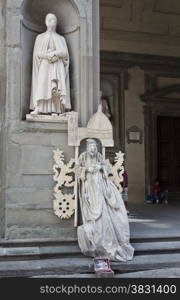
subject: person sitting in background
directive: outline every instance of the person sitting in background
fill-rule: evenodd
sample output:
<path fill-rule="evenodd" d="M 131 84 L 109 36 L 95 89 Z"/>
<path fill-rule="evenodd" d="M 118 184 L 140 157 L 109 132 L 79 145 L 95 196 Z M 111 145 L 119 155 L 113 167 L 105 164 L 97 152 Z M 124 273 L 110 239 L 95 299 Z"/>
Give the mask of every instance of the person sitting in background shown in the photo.
<path fill-rule="evenodd" d="M 153 186 L 152 184 L 152 189 L 153 203 L 159 203 L 160 197 L 160 187 L 158 179 L 155 179 L 154 182 Z"/>
<path fill-rule="evenodd" d="M 152 189 L 153 203 L 162 203 L 164 200 L 164 203 L 168 204 L 168 190 L 166 189 L 167 190 L 162 190 L 160 186 L 159 180 L 157 179 L 155 179 L 154 182 L 153 186 L 152 184 Z"/>
<path fill-rule="evenodd" d="M 168 204 L 168 190 L 166 189 L 162 191 L 161 190 L 160 201 L 162 204 L 163 202 L 163 200 L 165 204 Z"/>

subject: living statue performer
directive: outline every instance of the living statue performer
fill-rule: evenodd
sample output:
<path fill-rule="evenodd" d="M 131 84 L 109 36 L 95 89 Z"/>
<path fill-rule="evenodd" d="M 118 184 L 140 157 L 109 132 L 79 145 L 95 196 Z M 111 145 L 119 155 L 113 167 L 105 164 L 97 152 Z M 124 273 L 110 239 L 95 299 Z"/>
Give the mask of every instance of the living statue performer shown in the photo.
<path fill-rule="evenodd" d="M 82 216 L 82 225 L 78 227 L 78 243 L 83 254 L 88 256 L 104 258 L 108 258 L 113 261 L 123 261 L 132 260 L 134 253 L 134 249 L 129 242 L 130 236 L 129 224 L 126 209 L 120 193 L 108 176 L 108 168 L 102 156 L 97 149 L 97 143 L 95 139 L 88 139 L 87 144 L 86 151 L 80 155 L 78 163 L 76 167 L 77 169 L 78 186 L 80 203 Z"/>
<path fill-rule="evenodd" d="M 67 109 L 71 109 L 70 97 L 69 74 L 69 55 L 68 50 L 65 39 L 56 32 L 57 22 L 57 17 L 53 14 L 47 14 L 45 21 L 47 27 L 47 31 L 37 36 L 34 47 L 33 58 L 32 84 L 31 91 L 31 100 L 30 109 L 34 111 L 30 113 L 36 115 L 40 113 L 47 114 L 57 113 L 58 114 L 62 113 Z"/>

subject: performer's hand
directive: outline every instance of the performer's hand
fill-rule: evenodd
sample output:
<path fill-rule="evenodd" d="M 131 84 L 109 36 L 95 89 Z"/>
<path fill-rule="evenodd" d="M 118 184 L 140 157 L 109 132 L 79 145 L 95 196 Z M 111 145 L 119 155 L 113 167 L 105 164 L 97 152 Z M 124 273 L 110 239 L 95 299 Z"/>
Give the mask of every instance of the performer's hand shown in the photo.
<path fill-rule="evenodd" d="M 55 55 L 56 57 L 56 52 L 55 51 L 51 51 L 47 53 L 47 57 L 50 61 Z"/>
<path fill-rule="evenodd" d="M 58 58 L 55 54 L 50 60 L 51 63 L 57 62 L 58 60 Z"/>

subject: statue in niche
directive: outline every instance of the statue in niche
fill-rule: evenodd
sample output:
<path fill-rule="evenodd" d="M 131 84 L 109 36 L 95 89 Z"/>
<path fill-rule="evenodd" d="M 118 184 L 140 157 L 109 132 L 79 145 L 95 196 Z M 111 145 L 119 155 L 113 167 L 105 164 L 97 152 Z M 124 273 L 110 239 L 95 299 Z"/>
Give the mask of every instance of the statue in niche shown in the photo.
<path fill-rule="evenodd" d="M 109 101 L 108 97 L 104 96 L 103 95 L 102 90 L 100 93 L 100 101 L 102 109 L 102 112 L 107 116 L 110 121 L 112 117 L 112 116 L 110 108 Z"/>
<path fill-rule="evenodd" d="M 109 177 L 108 167 L 102 156 L 97 149 L 97 142 L 93 139 L 88 139 L 87 142 L 86 151 L 80 155 L 79 160 L 76 166 L 78 182 L 79 197 L 80 201 L 83 224 L 78 227 L 78 243 L 83 254 L 88 256 L 104 258 L 108 258 L 114 261 L 123 261 L 132 260 L 134 253 L 134 249 L 129 242 L 130 237 L 129 224 L 126 209 L 120 193 Z"/>
<path fill-rule="evenodd" d="M 70 96 L 69 71 L 69 55 L 67 45 L 65 39 L 56 32 L 57 22 L 57 17 L 53 14 L 49 13 L 46 17 L 45 22 L 47 27 L 47 31 L 37 36 L 34 47 L 33 58 L 32 84 L 31 91 L 31 100 L 30 109 L 34 111 L 31 112 L 32 115 L 45 114 L 61 114 L 65 112 L 65 109 L 69 110 L 71 109 Z"/>

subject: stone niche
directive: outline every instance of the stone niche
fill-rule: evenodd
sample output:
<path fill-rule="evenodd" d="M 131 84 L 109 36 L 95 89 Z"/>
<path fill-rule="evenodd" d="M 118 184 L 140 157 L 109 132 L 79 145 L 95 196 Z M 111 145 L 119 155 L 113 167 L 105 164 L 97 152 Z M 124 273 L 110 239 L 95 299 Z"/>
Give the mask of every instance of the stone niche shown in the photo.
<path fill-rule="evenodd" d="M 70 71 L 71 101 L 73 110 L 78 111 L 80 120 L 83 126 L 92 114 L 98 107 L 94 101 L 98 96 L 98 64 L 94 62 L 98 56 L 97 46 L 99 42 L 99 37 L 97 33 L 93 28 L 95 26 L 99 27 L 99 23 L 95 21 L 98 11 L 99 1 L 85 0 L 16 0 L 18 1 L 7 0 L 7 22 L 8 26 L 7 39 L 7 44 L 10 50 L 7 57 L 9 68 L 13 69 L 11 76 L 16 78 L 16 91 L 14 87 L 17 99 L 12 100 L 20 104 L 20 115 L 17 107 L 15 116 L 13 113 L 13 119 L 18 119 L 25 120 L 26 113 L 29 113 L 32 66 L 32 61 L 33 49 L 36 36 L 45 30 L 45 15 L 50 12 L 56 14 L 58 21 L 58 33 L 64 36 L 66 40 L 70 56 Z M 12 53 L 15 59 L 12 62 Z M 93 69 L 97 65 L 96 70 Z"/>
<path fill-rule="evenodd" d="M 58 19 L 58 33 L 64 36 L 67 42 L 70 56 L 70 68 L 71 96 L 71 101 L 76 111 L 77 109 L 77 100 L 79 96 L 79 69 L 80 62 L 78 53 L 79 51 L 79 36 L 80 20 L 77 8 L 73 5 L 71 1 L 63 0 L 55 0 L 51 1 L 47 0 L 39 0 L 29 1 L 25 0 L 23 4 L 21 11 L 23 17 L 21 23 L 21 34 L 22 56 L 22 82 L 21 89 L 23 105 L 22 114 L 24 119 L 25 114 L 29 112 L 29 104 L 31 84 L 32 68 L 32 60 L 33 48 L 36 36 L 40 33 L 44 32 L 46 29 L 44 25 L 45 19 L 46 14 L 50 12 L 55 13 Z"/>

